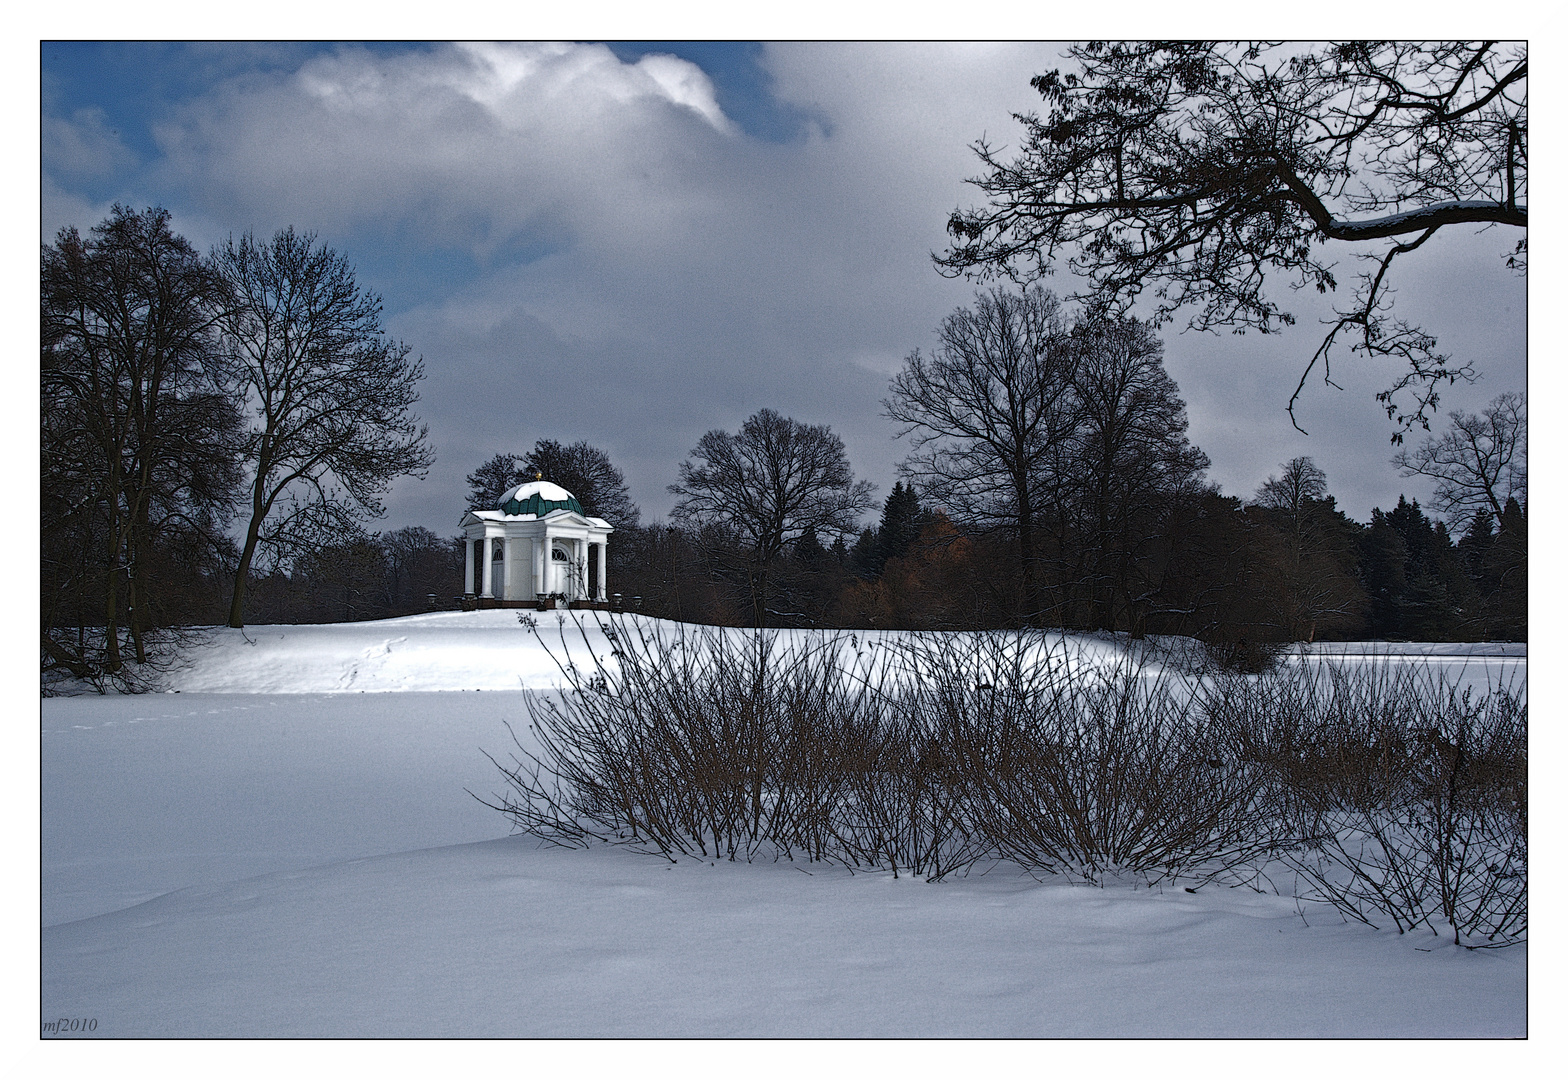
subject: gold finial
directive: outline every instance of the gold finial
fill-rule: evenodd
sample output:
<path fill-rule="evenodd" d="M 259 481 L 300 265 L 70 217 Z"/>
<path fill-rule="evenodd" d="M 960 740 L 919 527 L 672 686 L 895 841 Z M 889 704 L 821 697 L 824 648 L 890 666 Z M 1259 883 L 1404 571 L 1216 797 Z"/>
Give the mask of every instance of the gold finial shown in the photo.
<path fill-rule="evenodd" d="M 535 477 L 536 481 L 542 481 L 542 471 L 535 469 Z"/>

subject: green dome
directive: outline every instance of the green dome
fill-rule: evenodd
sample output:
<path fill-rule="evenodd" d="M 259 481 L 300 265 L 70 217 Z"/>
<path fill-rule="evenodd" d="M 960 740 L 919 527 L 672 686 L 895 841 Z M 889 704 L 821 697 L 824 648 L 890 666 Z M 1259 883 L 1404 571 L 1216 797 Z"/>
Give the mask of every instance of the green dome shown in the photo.
<path fill-rule="evenodd" d="M 567 510 L 586 516 L 580 502 L 566 489 L 547 481 L 531 481 L 509 490 L 502 498 L 498 507 L 501 512 L 510 516 L 532 515 L 541 518 L 556 510 Z"/>

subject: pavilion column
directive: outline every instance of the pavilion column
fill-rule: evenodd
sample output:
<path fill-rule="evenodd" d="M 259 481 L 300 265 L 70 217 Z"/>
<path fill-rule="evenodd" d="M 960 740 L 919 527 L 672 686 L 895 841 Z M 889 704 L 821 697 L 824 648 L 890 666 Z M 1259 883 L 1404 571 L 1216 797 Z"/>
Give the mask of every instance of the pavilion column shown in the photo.
<path fill-rule="evenodd" d="M 533 590 L 535 594 L 545 593 L 549 591 L 546 586 L 546 570 L 548 565 L 549 541 L 547 534 L 542 534 L 533 541 L 532 561 L 533 567 Z"/>
<path fill-rule="evenodd" d="M 597 547 L 597 579 L 598 595 L 594 598 L 601 601 L 607 599 L 606 575 L 607 545 L 602 537 Z"/>
<path fill-rule="evenodd" d="M 464 545 L 465 555 L 464 586 L 465 594 L 472 595 L 476 593 L 474 571 L 474 544 L 472 540 L 465 539 Z"/>
<path fill-rule="evenodd" d="M 580 591 L 580 598 L 587 599 L 588 595 L 587 567 L 588 543 L 586 539 L 581 539 L 576 542 L 576 550 L 578 561 L 578 587 Z"/>
<path fill-rule="evenodd" d="M 501 541 L 502 549 L 502 594 L 501 599 L 508 599 L 517 591 L 514 582 L 513 557 L 513 540 L 509 537 L 503 537 Z"/>
<path fill-rule="evenodd" d="M 489 535 L 485 535 L 483 543 L 483 548 L 481 561 L 482 565 L 482 590 L 480 596 L 492 599 L 492 562 L 493 558 L 492 539 Z"/>

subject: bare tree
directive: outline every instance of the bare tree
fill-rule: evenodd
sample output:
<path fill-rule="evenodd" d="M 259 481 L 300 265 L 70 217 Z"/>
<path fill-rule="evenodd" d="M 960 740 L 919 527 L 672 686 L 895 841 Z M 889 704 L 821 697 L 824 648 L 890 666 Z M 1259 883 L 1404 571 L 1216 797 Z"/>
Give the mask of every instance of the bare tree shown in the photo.
<path fill-rule="evenodd" d="M 358 286 L 347 260 L 310 234 L 297 234 L 290 228 L 278 231 L 270 244 L 258 244 L 250 234 L 221 246 L 214 255 L 230 293 L 223 329 L 253 421 L 246 449 L 250 469 L 249 516 L 238 564 L 229 615 L 230 626 L 242 626 L 247 577 L 259 550 L 278 556 L 302 544 L 306 547 L 357 527 L 357 517 L 376 517 L 384 512 L 379 498 L 396 476 L 424 474 L 432 459 L 424 428 L 411 413 L 423 364 L 408 357 L 409 349 L 382 334 L 380 298 Z"/>
<path fill-rule="evenodd" d="M 1524 395 L 1510 391 L 1494 398 L 1479 416 L 1458 410 L 1450 413 L 1450 429 L 1440 438 L 1428 438 L 1415 450 L 1401 449 L 1392 460 L 1403 476 L 1425 475 L 1434 481 L 1433 508 L 1457 526 L 1468 522 L 1477 510 L 1488 510 L 1498 522 L 1510 497 L 1522 504 L 1526 501 L 1526 405 Z"/>
<path fill-rule="evenodd" d="M 1047 464 L 1061 452 L 1076 430 L 1078 405 L 1073 386 L 1074 352 L 1069 346 L 1059 303 L 1052 294 L 1038 287 L 1017 293 L 1000 289 L 978 294 L 972 308 L 959 308 L 945 319 L 938 330 L 939 346 L 929 357 L 915 349 L 891 383 L 891 396 L 883 402 L 885 415 L 899 425 L 898 437 L 909 436 L 914 450 L 901 468 L 929 502 L 943 506 L 956 521 L 982 527 L 1002 527 L 1016 533 L 1025 616 L 1033 622 L 1044 607 L 1039 584 L 1037 533 L 1040 514 L 1046 503 Z"/>
<path fill-rule="evenodd" d="M 1438 352 L 1434 337 L 1390 314 L 1389 272 L 1394 262 L 1451 225 L 1527 226 L 1526 48 L 1487 42 L 1345 42 L 1296 53 L 1276 44 L 1201 42 L 1089 43 L 1069 50 L 1078 72 L 1053 71 L 1031 80 L 1049 108 L 1046 117 L 1019 115 L 1026 137 L 1011 161 L 984 139 L 974 146 L 987 172 L 972 182 L 991 200 L 986 208 L 953 212 L 948 227 L 955 245 L 936 261 L 945 272 L 1032 276 L 1050 272 L 1060 256 L 1099 302 L 1118 305 L 1152 291 L 1159 318 L 1190 307 L 1190 328 L 1237 327 L 1272 332 L 1295 321 L 1264 290 L 1272 274 L 1323 293 L 1338 289 L 1334 258 L 1347 247 L 1366 267 L 1304 370 L 1289 409 L 1317 364 L 1328 381 L 1330 352 L 1344 338 L 1352 352 L 1401 360 L 1404 373 L 1378 397 L 1401 433 L 1435 412 L 1438 384 L 1471 376 L 1470 368 Z M 1508 257 L 1509 265 L 1523 271 L 1525 247 L 1521 237 Z"/>
<path fill-rule="evenodd" d="M 385 571 L 384 596 L 385 612 L 389 615 L 405 614 L 430 608 L 433 596 L 435 606 L 444 606 L 448 599 L 462 588 L 463 559 L 461 549 L 427 529 L 415 525 L 375 537 Z"/>
<path fill-rule="evenodd" d="M 466 481 L 470 488 L 470 507 L 493 509 L 498 506 L 503 495 L 510 489 L 525 481 L 525 473 L 519 465 L 519 455 L 498 453 L 467 476 Z"/>
<path fill-rule="evenodd" d="M 680 497 L 671 515 L 679 522 L 732 529 L 747 547 L 749 589 L 755 626 L 765 625 L 769 569 L 776 558 L 808 528 L 821 535 L 840 536 L 857 531 L 859 516 L 871 507 L 872 484 L 855 481 L 842 440 L 825 425 L 806 425 L 764 408 L 746 420 L 738 434 L 713 429 L 701 437 L 690 459 L 679 465 L 679 481 L 667 490 Z"/>
<path fill-rule="evenodd" d="M 1308 457 L 1297 457 L 1281 465 L 1281 476 L 1271 476 L 1257 491 L 1257 504 L 1281 541 L 1277 561 L 1278 609 L 1275 616 L 1280 632 L 1290 640 L 1313 640 L 1319 631 L 1329 625 L 1341 626 L 1351 621 L 1365 605 L 1365 595 L 1353 576 L 1356 558 L 1354 527 L 1339 513 L 1327 491 L 1327 475 Z"/>
<path fill-rule="evenodd" d="M 1148 590 L 1140 577 L 1174 496 L 1196 495 L 1210 459 L 1188 441 L 1185 405 L 1163 363 L 1164 346 L 1148 322 L 1096 314 L 1074 326 L 1071 344 L 1076 356 L 1072 384 L 1078 410 L 1076 430 L 1058 469 L 1057 495 L 1069 533 L 1064 547 L 1075 550 L 1081 560 L 1073 585 L 1089 602 L 1088 621 L 1099 628 L 1110 629 L 1123 625 L 1140 634 Z"/>
<path fill-rule="evenodd" d="M 153 578 L 154 551 L 178 534 L 209 546 L 218 540 L 240 477 L 234 463 L 238 414 L 223 384 L 214 332 L 221 290 L 216 274 L 187 241 L 170 231 L 168 211 L 154 207 L 139 213 L 119 204 L 85 239 L 68 227 L 42 255 L 43 510 L 44 649 L 54 661 L 82 677 L 121 670 L 120 630 L 128 629 L 136 662 L 148 662 L 147 630 L 159 623 L 161 583 Z M 80 602 L 84 591 L 94 591 L 105 632 L 98 657 L 81 632 L 88 613 Z M 56 616 L 68 617 L 78 631 L 74 649 L 52 633 Z"/>
<path fill-rule="evenodd" d="M 1282 475 L 1278 477 L 1272 476 L 1258 488 L 1257 503 L 1269 509 L 1291 514 L 1295 519 L 1305 515 L 1312 500 L 1322 499 L 1327 490 L 1327 475 L 1308 456 L 1301 456 L 1281 465 Z"/>
<path fill-rule="evenodd" d="M 540 439 L 524 460 L 522 472 L 529 477 L 538 475 L 571 491 L 578 499 L 587 514 L 603 518 L 618 530 L 635 529 L 640 515 L 638 507 L 631 500 L 624 474 L 612 464 L 606 453 L 584 441 L 567 445 L 555 440 Z"/>

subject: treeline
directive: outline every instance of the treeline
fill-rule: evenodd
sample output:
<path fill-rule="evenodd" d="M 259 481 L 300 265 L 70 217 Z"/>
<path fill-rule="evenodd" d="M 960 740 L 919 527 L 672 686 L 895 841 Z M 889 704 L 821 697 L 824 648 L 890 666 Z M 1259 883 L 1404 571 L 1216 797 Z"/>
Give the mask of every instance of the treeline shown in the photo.
<path fill-rule="evenodd" d="M 1361 525 L 1341 513 L 1313 461 L 1298 457 L 1246 502 L 1207 487 L 1168 501 L 1158 526 L 1128 562 L 1132 602 L 1106 621 L 1080 599 L 1062 569 L 1079 561 L 1045 551 L 1038 585 L 1045 596 L 1060 598 L 1042 623 L 1066 628 L 1188 635 L 1234 647 L 1309 640 L 1526 640 L 1526 515 L 1511 497 L 1500 522 L 1479 509 L 1458 541 L 1415 502 L 1404 499 Z M 1004 529 L 966 530 L 899 481 L 883 502 L 878 525 L 823 542 L 814 529 L 802 530 L 772 562 L 764 613 L 766 625 L 918 630 L 1016 627 L 1029 613 L 1016 567 L 1017 538 Z M 589 513 L 618 522 L 608 550 L 608 584 L 628 609 L 687 622 L 742 626 L 754 623 L 751 551 L 745 537 L 721 525 L 641 524 L 620 472 L 598 448 L 543 439 L 526 455 L 498 455 L 469 476 L 471 504 L 482 507 L 536 472 L 575 491 Z M 462 589 L 463 540 L 414 527 L 324 546 L 250 581 L 247 611 L 259 623 L 356 621 L 453 608 Z M 231 584 L 220 561 L 208 559 L 206 573 L 190 572 L 201 560 L 170 562 L 187 568 L 168 614 L 184 624 L 221 622 Z"/>
<path fill-rule="evenodd" d="M 1375 510 L 1368 525 L 1349 520 L 1326 492 L 1293 506 L 1227 497 L 1211 487 L 1172 501 L 1130 568 L 1131 602 L 1107 619 L 1071 598 L 1076 582 L 1044 569 L 1039 583 L 1045 594 L 1064 598 L 1041 623 L 1070 629 L 1187 635 L 1239 651 L 1243 663 L 1251 647 L 1296 641 L 1384 639 L 1426 641 L 1527 640 L 1525 519 L 1516 501 L 1511 501 L 1499 528 L 1480 510 L 1458 543 L 1415 502 L 1401 498 L 1393 511 Z M 775 564 L 767 612 L 768 625 L 927 630 L 1016 627 L 1025 623 L 1029 609 L 1016 570 L 1016 536 L 962 529 L 941 510 L 924 505 L 900 482 L 884 503 L 881 521 L 848 544 L 841 538 L 825 547 L 813 533 L 803 534 Z M 649 614 L 699 623 L 751 624 L 750 581 L 743 571 L 745 544 L 720 528 L 694 530 L 658 524 L 616 534 L 609 549 L 611 588 Z M 1310 459 L 1296 459 L 1286 469 L 1313 470 Z"/>
<path fill-rule="evenodd" d="M 612 540 L 613 589 L 639 595 L 652 613 L 699 622 L 913 629 L 1033 626 L 1197 637 L 1246 655 L 1261 645 L 1328 638 L 1523 639 L 1526 633 L 1525 414 L 1521 395 L 1502 394 L 1479 416 L 1454 412 L 1450 431 L 1399 453 L 1392 462 L 1405 475 L 1432 478 L 1441 515 L 1464 529 L 1458 543 L 1416 503 L 1404 500 L 1362 526 L 1339 512 L 1323 472 L 1308 458 L 1295 458 L 1245 502 L 1204 481 L 1209 458 L 1188 440 L 1185 406 L 1163 364 L 1163 346 L 1151 324 L 1090 310 L 1072 316 L 1049 292 L 1037 289 L 985 292 L 943 321 L 933 353 L 912 352 L 891 383 L 885 413 L 912 445 L 876 528 L 861 531 L 856 520 L 870 504 L 833 433 L 761 410 L 736 433 L 708 432 L 680 468 L 673 525 L 623 533 Z"/>
<path fill-rule="evenodd" d="M 299 557 L 287 572 L 279 567 L 264 575 L 253 575 L 248 587 L 247 611 L 252 622 L 264 624 L 364 621 L 452 608 L 461 586 L 464 556 L 461 538 L 443 538 L 423 527 L 407 527 L 396 531 L 359 536 L 348 542 L 327 545 Z"/>

